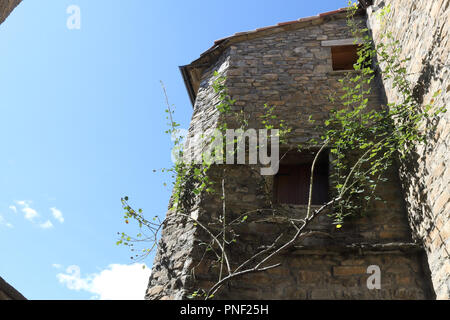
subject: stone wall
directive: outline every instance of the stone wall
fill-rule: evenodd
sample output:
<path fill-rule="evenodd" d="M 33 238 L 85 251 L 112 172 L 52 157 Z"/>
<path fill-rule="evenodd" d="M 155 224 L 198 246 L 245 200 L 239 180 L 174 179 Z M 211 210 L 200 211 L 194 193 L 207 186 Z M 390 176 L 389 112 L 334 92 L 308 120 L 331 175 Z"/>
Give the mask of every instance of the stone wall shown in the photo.
<path fill-rule="evenodd" d="M 192 269 L 194 265 L 193 256 L 193 252 L 198 242 L 198 227 L 194 226 L 193 221 L 169 210 L 164 225 L 156 257 L 155 258 L 149 282 L 149 288 L 146 294 L 146 298 L 153 299 L 182 299 L 193 291 L 188 292 L 192 276 Z M 202 86 L 198 90 L 196 102 L 189 130 L 188 141 L 197 134 L 205 133 L 206 136 L 217 127 L 219 113 L 216 106 L 218 102 L 218 98 L 210 84 L 213 74 L 213 70 L 225 70 L 229 64 L 229 59 L 226 54 L 212 66 L 210 71 L 204 74 L 205 81 L 202 82 Z M 189 208 L 183 212 L 197 219 L 202 207 L 200 197 L 196 197 L 185 205 Z M 197 145 L 194 152 L 201 152 Z"/>
<path fill-rule="evenodd" d="M 419 299 L 433 298 L 427 266 L 423 259 L 423 249 L 412 242 L 397 173 L 393 170 L 389 181 L 380 187 L 380 193 L 388 203 L 376 203 L 360 215 L 348 220 L 342 229 L 336 229 L 326 215 L 321 216 L 309 229 L 329 235 L 311 237 L 298 242 L 291 250 L 280 255 L 273 263 L 280 262 L 281 266 L 267 272 L 249 275 L 229 282 L 215 298 L 224 299 Z M 227 121 L 217 110 L 218 97 L 211 87 L 214 69 L 226 76 L 230 95 L 236 100 L 234 111 L 242 110 L 249 120 L 249 128 L 262 128 L 258 117 L 262 115 L 264 103 L 275 106 L 275 113 L 294 129 L 287 145 L 293 146 L 321 133 L 307 121 L 310 114 L 319 123 L 327 118 L 329 110 L 334 107 L 327 95 L 342 88 L 339 80 L 344 73 L 331 70 L 331 48 L 322 45 L 322 41 L 352 38 L 343 14 L 337 14 L 324 19 L 311 19 L 307 25 L 262 35 L 235 42 L 224 48 L 217 59 L 202 69 L 190 131 L 190 139 L 194 133 L 209 133 L 221 121 Z M 287 238 L 294 231 L 280 216 L 285 215 L 301 218 L 305 216 L 305 206 L 272 205 L 273 178 L 260 176 L 258 165 L 217 165 L 210 168 L 209 177 L 215 184 L 216 194 L 202 194 L 189 200 L 185 213 L 198 219 L 202 224 L 215 231 L 220 230 L 220 216 L 222 211 L 221 182 L 224 178 L 225 186 L 227 219 L 232 220 L 251 210 L 247 221 L 234 227 L 239 240 L 228 250 L 233 266 L 237 266 L 261 248 L 269 244 L 285 229 Z M 205 252 L 204 244 L 211 240 L 206 232 L 181 215 L 169 211 L 146 294 L 146 299 L 183 299 L 199 288 L 207 289 L 216 281 L 219 269 L 214 252 Z M 371 264 L 381 267 L 381 290 L 369 290 L 366 285 L 367 269 Z M 369 104 L 374 108 L 380 107 L 381 90 L 373 83 L 373 94 Z"/>
<path fill-rule="evenodd" d="M 1 1 L 0 2 L 0 24 L 4 22 L 5 20 L 13 10 L 22 0 L 3 0 Z"/>
<path fill-rule="evenodd" d="M 426 146 L 417 146 L 416 154 L 401 166 L 401 178 L 406 197 L 410 225 L 413 231 L 413 236 L 421 241 L 425 247 L 431 272 L 434 289 L 438 299 L 450 299 L 450 134 L 450 109 L 436 122 L 437 128 Z M 408 76 L 414 85 L 413 94 L 419 105 L 430 103 L 435 92 L 442 90 L 435 100 L 435 106 L 450 106 L 450 42 L 449 38 L 450 0 L 411 1 L 407 0 L 376 0 L 368 10 L 368 19 L 375 43 L 379 43 L 383 31 L 376 14 L 380 9 L 389 4 L 392 12 L 387 16 L 386 28 L 392 32 L 395 39 L 400 41 L 402 58 L 411 58 L 406 64 Z M 384 86 L 388 102 L 395 102 L 398 97 L 390 81 L 385 81 Z M 425 124 L 429 127 L 433 124 Z"/>

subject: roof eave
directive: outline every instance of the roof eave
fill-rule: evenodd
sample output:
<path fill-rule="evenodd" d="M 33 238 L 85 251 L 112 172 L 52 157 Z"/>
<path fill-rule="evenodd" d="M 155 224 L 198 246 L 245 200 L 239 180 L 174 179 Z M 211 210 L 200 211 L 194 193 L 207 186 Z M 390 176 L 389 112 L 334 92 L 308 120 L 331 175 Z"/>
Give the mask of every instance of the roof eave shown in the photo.
<path fill-rule="evenodd" d="M 335 16 L 344 16 L 348 8 L 342 8 L 337 10 L 323 13 L 316 16 L 303 18 L 297 20 L 277 24 L 277 25 L 260 28 L 252 31 L 244 32 L 240 32 L 230 36 L 215 41 L 213 46 L 209 49 L 201 54 L 199 58 L 187 65 L 179 67 L 192 104 L 194 106 L 197 93 L 193 84 L 192 81 L 196 81 L 191 77 L 192 69 L 205 68 L 209 65 L 214 62 L 224 49 L 234 43 L 244 41 L 254 37 L 264 36 L 268 34 L 277 33 L 304 27 L 305 25 L 309 25 L 310 21 L 318 20 L 322 19 L 322 23 Z M 363 14 L 366 8 L 364 4 L 371 3 L 373 0 L 360 0 L 361 6 L 358 14 Z"/>
<path fill-rule="evenodd" d="M 190 99 L 192 106 L 194 106 L 196 97 L 196 95 L 192 86 L 192 84 L 190 76 L 188 70 L 189 65 L 185 65 L 183 66 L 179 66 L 179 69 L 182 75 L 184 83 Z"/>

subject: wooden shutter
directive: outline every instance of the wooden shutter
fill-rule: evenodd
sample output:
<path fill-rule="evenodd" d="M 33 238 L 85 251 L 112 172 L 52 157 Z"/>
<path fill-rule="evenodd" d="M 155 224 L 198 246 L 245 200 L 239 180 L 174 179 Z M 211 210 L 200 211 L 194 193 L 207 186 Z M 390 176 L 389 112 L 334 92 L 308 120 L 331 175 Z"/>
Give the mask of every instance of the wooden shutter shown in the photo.
<path fill-rule="evenodd" d="M 309 195 L 311 163 L 306 164 L 292 165 L 280 165 L 279 171 L 275 178 L 275 200 L 277 203 L 296 204 L 307 204 Z M 316 165 L 314 181 L 313 185 L 312 204 L 322 204 L 328 201 L 328 167 L 327 163 L 320 163 Z"/>
<path fill-rule="evenodd" d="M 357 52 L 358 46 L 356 45 L 347 45 L 343 46 L 337 46 L 331 47 L 332 59 L 332 66 L 333 70 L 352 70 L 354 69 L 353 65 L 357 62 L 358 58 Z"/>

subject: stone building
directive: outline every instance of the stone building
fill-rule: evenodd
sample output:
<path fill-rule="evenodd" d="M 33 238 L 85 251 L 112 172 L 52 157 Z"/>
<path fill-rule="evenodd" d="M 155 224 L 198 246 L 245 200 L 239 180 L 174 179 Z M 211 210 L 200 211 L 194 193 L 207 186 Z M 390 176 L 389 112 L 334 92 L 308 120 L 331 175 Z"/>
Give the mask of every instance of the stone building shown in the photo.
<path fill-rule="evenodd" d="M 431 271 L 432 284 L 438 299 L 450 299 L 450 134 L 450 112 L 447 111 L 439 120 L 434 135 L 426 146 L 419 146 L 416 155 L 401 165 L 400 174 L 411 229 L 414 237 L 425 249 L 429 266 Z M 450 42 L 449 38 L 450 0 L 410 1 L 406 0 L 386 1 L 374 0 L 367 9 L 368 25 L 371 29 L 374 42 L 379 43 L 381 35 L 380 26 L 376 18 L 376 12 L 389 3 L 391 7 L 387 28 L 392 31 L 395 38 L 400 41 L 402 58 L 411 58 L 406 64 L 408 77 L 414 85 L 413 92 L 419 105 L 428 104 L 433 98 L 433 94 L 441 89 L 435 103 L 448 108 L 450 99 Z M 395 102 L 399 95 L 392 87 L 392 81 L 385 81 L 383 88 L 389 102 Z"/>
<path fill-rule="evenodd" d="M 15 289 L 2 278 L 0 276 L 0 300 L 26 300 L 26 298 L 19 292 Z"/>
<path fill-rule="evenodd" d="M 14 9 L 22 0 L 3 0 L 1 1 L 0 2 L 0 24 L 4 22 L 5 20 Z"/>
<path fill-rule="evenodd" d="M 395 167 L 388 175 L 392 178 L 378 189 L 379 195 L 386 200 L 367 208 L 366 214 L 350 218 L 342 229 L 336 229 L 327 215 L 323 215 L 310 227 L 310 231 L 320 231 L 319 235 L 306 238 L 271 261 L 281 266 L 259 273 L 251 273 L 229 281 L 214 297 L 222 299 L 449 299 L 449 293 L 449 178 L 448 155 L 449 131 L 448 113 L 439 122 L 431 151 L 418 150 L 418 157 L 402 164 L 399 172 Z M 326 119 L 333 104 L 328 98 L 330 93 L 343 89 L 339 79 L 350 70 L 355 58 L 354 40 L 346 21 L 346 9 L 335 11 L 234 35 L 214 42 L 214 46 L 189 65 L 180 68 L 194 108 L 188 140 L 200 132 L 209 133 L 221 123 L 231 121 L 217 110 L 218 98 L 212 87 L 216 71 L 225 76 L 230 96 L 237 101 L 232 110 L 244 112 L 251 128 L 262 128 L 261 119 L 264 103 L 275 107 L 275 113 L 293 129 L 285 150 L 319 135 L 317 128 L 308 122 L 309 115 L 319 123 Z M 281 231 L 289 227 L 268 208 L 292 217 L 305 217 L 305 199 L 286 198 L 285 194 L 303 187 L 287 181 L 282 175 L 296 175 L 311 164 L 311 155 L 289 153 L 275 177 L 262 177 L 256 165 L 212 165 L 209 176 L 217 188 L 224 182 L 227 219 L 233 219 L 245 212 L 254 212 L 248 222 L 235 227 L 240 239 L 229 250 L 230 258 L 237 266 L 263 247 L 270 245 Z M 356 18 L 362 25 L 368 22 L 375 42 L 380 38 L 374 13 L 386 3 L 392 2 L 393 25 L 389 26 L 404 44 L 404 56 L 412 55 L 413 59 L 408 67 L 418 80 L 415 90 L 419 104 L 429 99 L 433 89 L 443 88 L 440 103 L 447 103 L 449 94 L 448 65 L 448 0 L 439 0 L 419 3 L 403 1 L 361 1 L 361 10 Z M 169 210 L 146 293 L 146 299 L 184 299 L 197 290 L 211 287 L 217 280 L 220 266 L 214 263 L 216 256 L 205 252 L 204 244 L 210 241 L 209 235 L 190 219 Z M 202 193 L 189 201 L 187 213 L 213 230 L 220 230 L 220 215 L 224 206 L 219 194 Z M 391 83 L 378 81 L 371 84 L 370 107 L 377 108 L 396 99 Z M 329 158 L 325 156 L 320 161 L 319 172 L 323 197 L 316 204 L 327 200 L 328 176 L 332 171 Z M 379 289 L 368 288 L 367 281 L 372 266 L 380 267 L 382 284 Z"/>

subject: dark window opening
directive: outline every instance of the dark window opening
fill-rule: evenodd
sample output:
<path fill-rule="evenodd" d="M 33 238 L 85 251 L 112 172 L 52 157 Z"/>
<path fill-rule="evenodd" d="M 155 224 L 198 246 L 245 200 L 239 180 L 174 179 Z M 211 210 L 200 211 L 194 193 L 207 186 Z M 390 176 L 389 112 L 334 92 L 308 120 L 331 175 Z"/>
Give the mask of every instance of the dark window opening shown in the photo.
<path fill-rule="evenodd" d="M 274 181 L 274 199 L 276 203 L 283 204 L 293 204 L 304 205 L 308 204 L 312 161 L 315 154 L 297 153 L 288 155 L 281 161 L 279 169 Z M 312 205 L 321 205 L 328 201 L 329 174 L 328 155 L 325 151 L 322 156 L 317 161 L 315 166 L 313 183 L 312 200 Z"/>
<path fill-rule="evenodd" d="M 357 50 L 359 46 L 357 45 L 345 45 L 343 46 L 335 46 L 331 47 L 332 59 L 332 66 L 333 70 L 337 71 L 342 70 L 354 70 L 353 65 L 357 62 L 358 58 Z"/>

